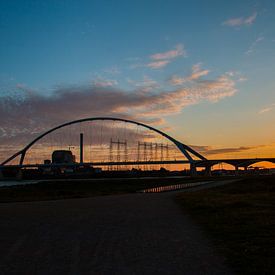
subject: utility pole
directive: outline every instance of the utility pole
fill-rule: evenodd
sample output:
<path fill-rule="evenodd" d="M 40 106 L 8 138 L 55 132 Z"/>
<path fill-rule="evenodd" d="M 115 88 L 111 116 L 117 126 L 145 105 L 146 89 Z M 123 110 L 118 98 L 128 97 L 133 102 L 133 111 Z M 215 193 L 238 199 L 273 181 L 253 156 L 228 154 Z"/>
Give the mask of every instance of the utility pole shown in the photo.
<path fill-rule="evenodd" d="M 80 133 L 80 164 L 83 164 L 83 133 Z"/>

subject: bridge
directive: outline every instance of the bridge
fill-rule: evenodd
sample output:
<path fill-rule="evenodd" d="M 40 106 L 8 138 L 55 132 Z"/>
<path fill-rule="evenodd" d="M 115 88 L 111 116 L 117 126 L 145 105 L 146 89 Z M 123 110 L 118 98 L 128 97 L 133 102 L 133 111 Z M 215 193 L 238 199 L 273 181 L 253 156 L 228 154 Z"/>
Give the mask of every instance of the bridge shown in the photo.
<path fill-rule="evenodd" d="M 159 165 L 190 164 L 190 174 L 195 176 L 199 167 L 204 169 L 207 175 L 211 175 L 211 169 L 215 164 L 224 163 L 234 166 L 237 172 L 242 167 L 245 171 L 249 166 L 259 162 L 265 161 L 275 163 L 275 158 L 213 159 L 208 159 L 194 149 L 160 130 L 143 123 L 127 119 L 111 117 L 91 117 L 68 122 L 57 126 L 46 131 L 42 134 L 38 136 L 24 147 L 1 163 L 0 168 L 0 172 L 8 168 L 12 168 L 20 170 L 30 168 L 38 168 L 42 169 L 60 167 L 101 167 L 108 170 L 117 169 L 128 169 L 136 167 L 149 167 L 149 169 L 154 169 Z M 67 158 L 71 156 L 71 160 L 65 159 L 62 161 L 54 158 L 54 152 L 61 154 L 63 152 Z"/>

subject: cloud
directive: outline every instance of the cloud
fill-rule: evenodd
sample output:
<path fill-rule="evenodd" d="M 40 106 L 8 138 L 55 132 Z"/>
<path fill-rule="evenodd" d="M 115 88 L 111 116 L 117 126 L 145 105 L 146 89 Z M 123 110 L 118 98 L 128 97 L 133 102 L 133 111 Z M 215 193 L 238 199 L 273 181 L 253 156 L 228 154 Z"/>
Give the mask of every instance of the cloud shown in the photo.
<path fill-rule="evenodd" d="M 168 91 L 158 91 L 152 90 L 144 92 L 142 88 L 138 88 L 132 91 L 127 91 L 110 87 L 99 87 L 94 85 L 86 86 L 79 86 L 59 87 L 49 96 L 43 94 L 23 86 L 17 89 L 17 93 L 0 97 L 0 142 L 1 146 L 12 143 L 12 140 L 16 140 L 16 144 L 24 144 L 40 133 L 52 127 L 68 121 L 74 120 L 87 117 L 100 116 L 112 116 L 128 118 L 151 124 L 163 124 L 165 116 L 173 115 L 181 112 L 185 107 L 193 104 L 197 104 L 202 101 L 208 101 L 215 102 L 223 98 L 234 95 L 236 91 L 233 81 L 227 76 L 222 76 L 214 80 L 196 82 L 192 87 L 184 88 Z M 149 78 L 144 80 L 149 82 Z"/>
<path fill-rule="evenodd" d="M 214 148 L 211 146 L 205 146 L 191 145 L 191 147 L 195 150 L 199 151 L 201 154 L 210 155 L 226 154 L 239 153 L 251 150 L 260 148 L 265 146 L 266 145 L 250 146 L 231 147 L 227 148 Z"/>
<path fill-rule="evenodd" d="M 118 84 L 118 82 L 117 81 L 112 79 L 107 79 L 99 78 L 93 81 L 93 85 L 96 87 L 112 87 Z"/>
<path fill-rule="evenodd" d="M 257 113 L 260 114 L 260 115 L 271 111 L 274 109 L 275 105 L 275 103 L 272 104 L 262 109 Z"/>
<path fill-rule="evenodd" d="M 238 78 L 239 83 L 240 82 L 247 81 L 247 78 L 242 76 Z"/>
<path fill-rule="evenodd" d="M 249 49 L 244 53 L 247 55 L 248 55 L 252 54 L 255 50 L 255 48 L 260 41 L 264 40 L 264 37 L 263 36 L 259 36 L 250 46 Z"/>
<path fill-rule="evenodd" d="M 207 100 L 214 102 L 216 102 L 221 99 L 227 97 L 233 96 L 236 92 L 235 83 L 232 79 L 224 75 L 221 76 L 214 80 L 199 80 L 198 82 L 198 86 L 201 91 L 207 91 Z"/>
<path fill-rule="evenodd" d="M 146 67 L 154 70 L 163 68 L 173 61 L 175 59 L 182 56 L 186 56 L 186 52 L 183 45 L 181 44 L 177 44 L 174 49 L 165 52 L 157 53 L 153 54 L 149 57 L 150 61 L 144 64 L 144 63 L 134 64 L 130 67 L 133 68 L 142 67 Z"/>
<path fill-rule="evenodd" d="M 170 84 L 176 86 L 184 84 L 186 81 L 186 79 L 178 76 L 177 75 L 173 75 L 170 79 L 169 82 Z"/>
<path fill-rule="evenodd" d="M 236 72 L 234 71 L 227 71 L 226 74 L 232 77 L 236 75 Z"/>
<path fill-rule="evenodd" d="M 271 107 L 266 107 L 268 108 L 261 109 L 258 113 L 258 114 L 262 114 L 270 111 L 273 109 Z"/>
<path fill-rule="evenodd" d="M 245 26 L 252 25 L 256 19 L 257 15 L 257 12 L 254 12 L 254 13 L 247 17 L 243 17 L 233 18 L 227 20 L 222 23 L 222 25 L 230 26 L 234 27 L 241 26 Z"/>
<path fill-rule="evenodd" d="M 256 20 L 257 14 L 257 12 L 254 12 L 253 14 L 245 19 L 244 22 L 246 25 L 250 25 L 254 23 L 253 22 Z"/>
<path fill-rule="evenodd" d="M 154 54 L 149 57 L 153 60 L 168 60 L 181 56 L 185 56 L 186 54 L 185 50 L 183 45 L 180 44 L 176 46 L 175 49 L 170 50 L 170 51 L 159 53 Z"/>
<path fill-rule="evenodd" d="M 233 77 L 237 80 L 235 81 L 242 82 L 249 80 L 241 73 L 237 71 L 228 71 L 224 74 L 227 75 L 233 78 Z"/>
<path fill-rule="evenodd" d="M 192 66 L 192 72 L 189 76 L 185 77 L 180 77 L 176 75 L 172 76 L 169 82 L 170 82 L 171 85 L 178 86 L 176 85 L 181 85 L 189 81 L 192 81 L 197 80 L 203 76 L 204 76 L 208 75 L 210 71 L 208 70 L 202 70 L 201 67 L 201 63 L 198 63 Z"/>
<path fill-rule="evenodd" d="M 193 72 L 191 76 L 190 74 L 189 80 L 194 80 L 198 79 L 203 76 L 205 76 L 209 74 L 209 70 L 200 70 L 202 71 Z"/>
<path fill-rule="evenodd" d="M 143 91 L 147 92 L 152 90 L 153 89 L 159 88 L 159 84 L 156 81 L 149 77 L 145 75 L 141 81 L 135 81 L 131 79 L 128 79 L 127 82 L 137 88 L 142 90 Z"/>
<path fill-rule="evenodd" d="M 164 67 L 171 62 L 168 60 L 159 60 L 161 61 L 157 61 L 151 62 L 145 65 L 147 67 L 153 69 L 159 69 Z"/>

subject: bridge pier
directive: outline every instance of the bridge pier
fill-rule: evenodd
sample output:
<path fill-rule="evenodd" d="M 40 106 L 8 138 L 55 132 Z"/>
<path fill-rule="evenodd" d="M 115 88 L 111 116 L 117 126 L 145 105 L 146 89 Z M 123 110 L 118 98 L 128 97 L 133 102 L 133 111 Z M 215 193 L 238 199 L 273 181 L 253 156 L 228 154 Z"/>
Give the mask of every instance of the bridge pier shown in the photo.
<path fill-rule="evenodd" d="M 190 173 L 191 177 L 196 177 L 197 176 L 197 172 L 196 165 L 193 163 L 191 163 L 190 166 Z"/>
<path fill-rule="evenodd" d="M 204 175 L 207 176 L 211 176 L 211 165 L 209 165 L 205 166 L 205 168 Z"/>

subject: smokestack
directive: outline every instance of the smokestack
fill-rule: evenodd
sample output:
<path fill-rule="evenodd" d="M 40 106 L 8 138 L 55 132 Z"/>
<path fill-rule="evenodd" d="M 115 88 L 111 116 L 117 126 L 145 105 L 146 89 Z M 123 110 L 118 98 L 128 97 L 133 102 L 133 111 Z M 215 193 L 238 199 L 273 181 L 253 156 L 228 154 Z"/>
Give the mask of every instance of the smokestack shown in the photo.
<path fill-rule="evenodd" d="M 80 164 L 83 164 L 83 133 L 80 133 Z"/>

